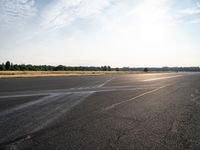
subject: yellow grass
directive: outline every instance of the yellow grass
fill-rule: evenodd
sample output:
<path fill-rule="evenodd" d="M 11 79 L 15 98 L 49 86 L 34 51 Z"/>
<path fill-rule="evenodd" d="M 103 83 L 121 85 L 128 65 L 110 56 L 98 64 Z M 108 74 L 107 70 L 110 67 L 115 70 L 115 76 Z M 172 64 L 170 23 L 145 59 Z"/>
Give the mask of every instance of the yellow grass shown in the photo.
<path fill-rule="evenodd" d="M 65 76 L 75 76 L 92 75 L 104 75 L 111 74 L 109 75 L 116 74 L 126 74 L 131 72 L 125 72 L 127 73 L 123 72 L 119 71 L 120 72 L 112 71 L 0 71 L 0 78 L 12 78 L 29 77 L 48 77 Z"/>

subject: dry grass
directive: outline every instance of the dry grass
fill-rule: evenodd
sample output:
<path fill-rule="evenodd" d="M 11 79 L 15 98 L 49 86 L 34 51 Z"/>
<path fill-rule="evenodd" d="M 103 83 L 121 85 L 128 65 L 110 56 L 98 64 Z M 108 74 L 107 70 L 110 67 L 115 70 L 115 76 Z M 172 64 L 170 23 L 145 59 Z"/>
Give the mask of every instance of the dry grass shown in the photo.
<path fill-rule="evenodd" d="M 75 76 L 92 75 L 104 75 L 109 74 L 107 75 L 111 74 L 109 75 L 118 74 L 126 74 L 131 72 L 123 72 L 119 71 L 121 72 L 111 71 L 0 71 L 0 78 L 12 78 L 29 77 L 49 77 L 66 76 Z"/>

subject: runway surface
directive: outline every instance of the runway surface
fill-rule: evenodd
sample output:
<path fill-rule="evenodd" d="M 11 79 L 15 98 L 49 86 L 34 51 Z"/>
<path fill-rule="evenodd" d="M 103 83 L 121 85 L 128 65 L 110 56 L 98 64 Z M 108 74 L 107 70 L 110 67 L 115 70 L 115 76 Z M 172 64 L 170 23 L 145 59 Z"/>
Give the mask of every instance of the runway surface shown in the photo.
<path fill-rule="evenodd" d="M 112 75 L 92 76 L 72 77 L 26 78 L 0 79 L 0 149 L 35 150 L 107 150 L 160 149 L 172 150 L 195 149 L 200 149 L 200 73 L 150 73 L 146 74 Z"/>

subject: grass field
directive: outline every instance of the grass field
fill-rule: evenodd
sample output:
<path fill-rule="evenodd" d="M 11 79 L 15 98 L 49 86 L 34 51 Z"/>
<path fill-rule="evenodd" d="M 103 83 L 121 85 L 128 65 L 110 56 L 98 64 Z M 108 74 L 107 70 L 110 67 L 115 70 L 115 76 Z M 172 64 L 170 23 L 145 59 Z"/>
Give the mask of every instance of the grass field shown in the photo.
<path fill-rule="evenodd" d="M 102 75 L 111 74 L 109 75 L 114 74 L 126 74 L 131 72 L 127 72 L 117 71 L 119 72 L 113 71 L 0 71 L 0 78 L 12 78 L 29 77 L 48 77 L 65 76 L 74 76 L 91 75 Z"/>

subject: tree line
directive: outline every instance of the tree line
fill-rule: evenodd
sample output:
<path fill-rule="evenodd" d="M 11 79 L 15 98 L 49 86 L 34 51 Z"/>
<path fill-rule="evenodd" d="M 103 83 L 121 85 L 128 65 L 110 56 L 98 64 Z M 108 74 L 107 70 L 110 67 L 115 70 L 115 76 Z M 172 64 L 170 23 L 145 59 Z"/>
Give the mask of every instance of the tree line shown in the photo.
<path fill-rule="evenodd" d="M 57 65 L 59 66 L 43 65 L 35 65 L 27 64 L 29 65 L 21 64 L 14 64 L 9 61 L 6 62 L 1 64 L 0 65 L 0 71 L 111 71 L 111 67 L 109 66 L 94 67 L 92 66 L 79 66 L 75 67 L 71 66 Z"/>
<path fill-rule="evenodd" d="M 150 67 L 146 68 L 142 67 L 129 67 L 117 68 L 117 71 L 139 71 L 150 72 L 148 71 L 152 72 L 150 71 L 157 72 L 200 72 L 200 67 L 196 66 L 198 67 Z"/>
<path fill-rule="evenodd" d="M 146 72 L 150 71 L 171 72 L 180 72 L 178 71 L 185 72 L 200 72 L 200 67 L 147 67 L 125 67 L 117 68 L 119 67 L 113 68 L 110 66 L 102 66 L 98 67 L 92 66 L 76 66 L 78 67 L 60 65 L 56 66 L 46 65 L 35 65 L 27 64 L 29 65 L 21 64 L 14 64 L 9 61 L 6 62 L 1 64 L 0 65 L 0 71 L 39 71 L 142 71 Z"/>

